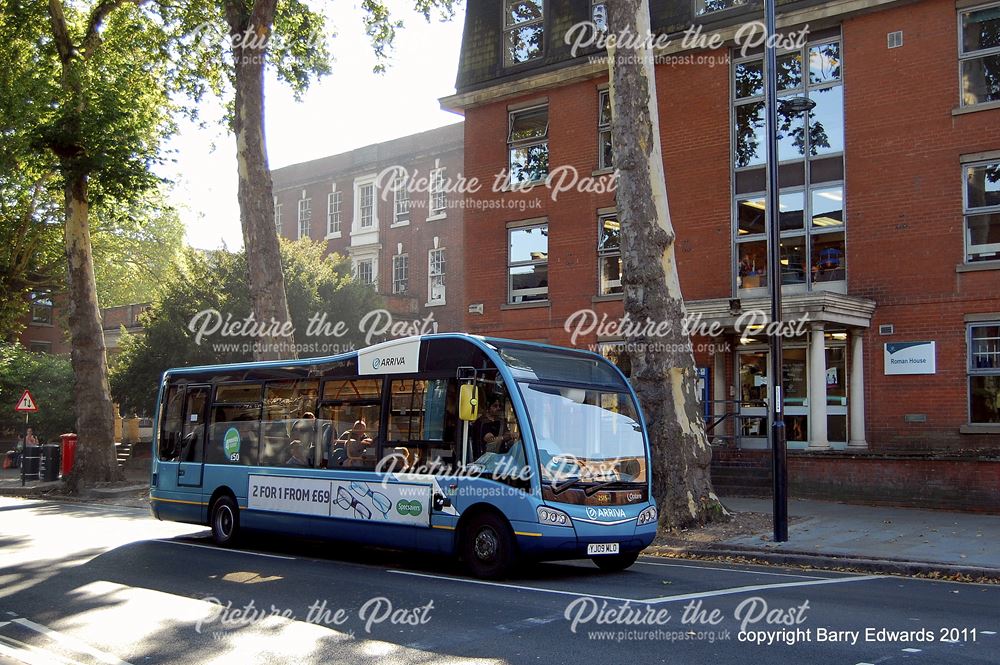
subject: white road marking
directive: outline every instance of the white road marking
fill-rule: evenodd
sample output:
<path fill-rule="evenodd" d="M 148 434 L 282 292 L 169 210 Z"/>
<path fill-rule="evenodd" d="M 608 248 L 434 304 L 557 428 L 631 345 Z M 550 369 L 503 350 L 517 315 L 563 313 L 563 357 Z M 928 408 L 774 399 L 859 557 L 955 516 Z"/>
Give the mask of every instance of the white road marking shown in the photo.
<path fill-rule="evenodd" d="M 827 578 L 798 582 L 791 582 L 767 585 L 756 585 L 739 587 L 646 599 L 627 598 L 545 588 L 455 577 L 389 569 L 389 573 L 472 584 L 579 597 L 587 597 L 627 603 L 655 604 L 757 591 L 764 591 L 772 589 L 840 583 L 863 581 L 879 579 L 879 576 L 866 576 L 835 578 Z"/>
<path fill-rule="evenodd" d="M 296 557 L 269 554 L 246 550 L 232 549 L 223 549 L 218 547 L 198 544 L 166 539 L 153 539 L 154 542 L 173 544 L 199 548 L 209 549 L 218 552 L 229 552 L 271 558 L 287 560 L 296 560 Z"/>
<path fill-rule="evenodd" d="M 640 560 L 636 564 L 671 567 L 688 568 L 700 570 L 709 570 L 731 572 L 760 575 L 765 575 L 789 577 L 808 579 L 831 579 L 826 577 L 791 574 L 739 569 L 724 568 L 683 564 L 677 564 Z"/>
<path fill-rule="evenodd" d="M 621 602 L 642 603 L 649 602 L 644 600 L 592 594 L 527 586 L 454 577 L 441 575 L 437 575 L 408 571 L 389 569 L 388 573 L 421 577 L 430 579 L 451 581 L 472 584 L 538 592 L 579 597 L 583 596 Z"/>
<path fill-rule="evenodd" d="M 910 648 L 904 649 L 902 650 L 908 653 L 920 653 L 920 649 L 915 649 L 911 647 Z"/>
<path fill-rule="evenodd" d="M 7 621 L 0 621 L 0 628 L 1 628 L 9 624 L 9 622 Z"/>
<path fill-rule="evenodd" d="M 979 632 L 983 633 L 981 634 L 988 635 L 995 635 L 997 634 L 996 631 L 988 631 L 984 630 Z"/>
<path fill-rule="evenodd" d="M 757 591 L 765 591 L 773 589 L 855 582 L 873 580 L 881 577 L 874 576 L 865 576 L 834 578 L 826 578 L 819 580 L 773 584 L 769 585 L 765 584 L 731 588 L 656 598 L 642 601 L 651 604 L 729 595 Z"/>
<path fill-rule="evenodd" d="M 17 624 L 44 635 L 56 643 L 80 653 L 86 654 L 108 665 L 131 665 L 113 655 L 101 651 L 82 641 L 26 619 L 21 618 L 13 621 Z"/>
<path fill-rule="evenodd" d="M 0 655 L 6 656 L 26 665 L 51 665 L 54 663 L 64 663 L 72 665 L 79 665 L 76 661 L 72 661 L 62 658 L 44 650 L 35 648 L 30 645 L 8 638 L 4 638 L 0 645 Z M 17 644 L 17 648 L 8 645 L 7 643 Z"/>

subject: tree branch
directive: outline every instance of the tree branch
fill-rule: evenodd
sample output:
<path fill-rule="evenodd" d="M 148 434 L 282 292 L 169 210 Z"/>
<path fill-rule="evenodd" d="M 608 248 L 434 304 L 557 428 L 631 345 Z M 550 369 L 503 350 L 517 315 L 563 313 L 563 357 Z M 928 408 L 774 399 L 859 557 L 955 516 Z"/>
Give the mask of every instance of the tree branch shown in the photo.
<path fill-rule="evenodd" d="M 84 58 L 88 58 L 100 43 L 100 35 L 99 30 L 105 19 L 110 13 L 122 5 L 128 3 L 140 6 L 148 0 L 103 0 L 92 10 L 85 35 L 81 43 L 80 50 Z"/>
<path fill-rule="evenodd" d="M 67 26 L 61 0 L 49 0 L 49 10 L 50 22 L 57 49 L 61 61 L 64 65 L 72 58 L 74 50 Z"/>

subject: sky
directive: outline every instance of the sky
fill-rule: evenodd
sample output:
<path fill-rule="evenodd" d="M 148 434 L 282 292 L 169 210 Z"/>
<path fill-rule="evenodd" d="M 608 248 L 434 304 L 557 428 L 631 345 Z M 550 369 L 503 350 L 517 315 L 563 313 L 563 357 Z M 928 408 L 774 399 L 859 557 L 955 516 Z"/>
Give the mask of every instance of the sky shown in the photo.
<path fill-rule="evenodd" d="M 333 58 L 331 74 L 312 84 L 300 102 L 271 74 L 265 84 L 265 127 L 269 164 L 273 169 L 338 153 L 460 121 L 462 117 L 441 110 L 437 99 L 454 93 L 465 9 L 459 7 L 452 22 L 442 23 L 433 17 L 429 25 L 422 16 L 406 10 L 413 2 L 398 0 L 388 2 L 406 25 L 398 34 L 385 74 L 372 73 L 376 60 L 361 23 L 360 3 L 353 0 L 338 0 L 327 4 L 329 32 L 337 34 L 328 41 Z M 170 197 L 185 223 L 187 243 L 201 249 L 215 249 L 224 245 L 231 250 L 243 247 L 237 195 L 236 144 L 227 127 L 213 121 L 205 128 L 183 122 L 179 132 L 167 145 L 176 161 L 158 171 L 175 183 Z M 218 119 L 222 105 L 212 100 L 202 107 L 202 119 Z"/>

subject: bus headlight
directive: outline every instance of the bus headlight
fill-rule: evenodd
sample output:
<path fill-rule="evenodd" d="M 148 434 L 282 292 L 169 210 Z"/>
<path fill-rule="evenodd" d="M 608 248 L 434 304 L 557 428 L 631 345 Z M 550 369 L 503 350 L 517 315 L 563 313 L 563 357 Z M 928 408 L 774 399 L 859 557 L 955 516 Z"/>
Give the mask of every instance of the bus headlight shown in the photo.
<path fill-rule="evenodd" d="M 540 523 L 553 526 L 572 526 L 571 518 L 567 514 L 562 511 L 544 505 L 537 508 L 537 516 Z"/>
<path fill-rule="evenodd" d="M 657 522 L 657 510 L 654 504 L 641 511 L 637 519 L 637 526 L 641 526 L 647 524 Z"/>

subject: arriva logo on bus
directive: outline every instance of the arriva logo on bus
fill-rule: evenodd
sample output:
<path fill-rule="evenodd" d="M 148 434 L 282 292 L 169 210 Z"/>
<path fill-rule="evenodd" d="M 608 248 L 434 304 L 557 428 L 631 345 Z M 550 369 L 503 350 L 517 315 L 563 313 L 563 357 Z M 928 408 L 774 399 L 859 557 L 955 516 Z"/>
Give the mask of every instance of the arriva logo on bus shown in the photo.
<path fill-rule="evenodd" d="M 627 518 L 626 514 L 624 510 L 620 508 L 601 508 L 587 507 L 586 512 L 588 517 L 592 519 L 597 519 L 601 518 L 612 519 Z"/>

